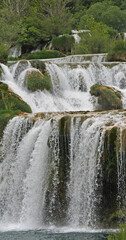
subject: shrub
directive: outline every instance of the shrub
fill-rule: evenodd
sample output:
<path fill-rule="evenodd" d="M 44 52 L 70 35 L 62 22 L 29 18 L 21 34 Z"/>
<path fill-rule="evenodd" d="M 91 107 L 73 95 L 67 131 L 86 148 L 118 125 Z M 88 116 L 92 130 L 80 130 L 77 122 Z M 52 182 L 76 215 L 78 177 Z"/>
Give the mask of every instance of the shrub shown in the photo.
<path fill-rule="evenodd" d="M 70 52 L 71 52 L 71 48 L 72 49 L 75 42 L 75 40 L 73 36 L 65 35 L 61 36 L 55 37 L 52 39 L 52 44 L 53 48 L 60 51 L 65 53 Z"/>
<path fill-rule="evenodd" d="M 44 75 L 42 74 L 38 71 L 32 71 L 30 72 L 29 72 L 26 78 L 26 84 L 29 90 L 35 91 L 39 89 L 42 90 L 47 89 L 45 90 L 49 90 L 53 87 L 52 86 L 50 79 L 50 76 L 47 74 Z"/>
<path fill-rule="evenodd" d="M 66 56 L 58 51 L 54 50 L 41 50 L 43 51 L 38 51 L 34 53 L 29 54 L 27 57 L 27 59 L 43 59 L 58 58 Z"/>
<path fill-rule="evenodd" d="M 124 224 L 120 224 L 119 229 L 117 232 L 108 236 L 108 240 L 126 240 L 126 223 Z"/>
<path fill-rule="evenodd" d="M 109 61 L 126 61 L 126 41 L 125 41 L 122 39 L 117 39 L 119 40 L 115 40 L 112 44 L 109 52 L 108 53 L 108 57 L 107 57 Z"/>

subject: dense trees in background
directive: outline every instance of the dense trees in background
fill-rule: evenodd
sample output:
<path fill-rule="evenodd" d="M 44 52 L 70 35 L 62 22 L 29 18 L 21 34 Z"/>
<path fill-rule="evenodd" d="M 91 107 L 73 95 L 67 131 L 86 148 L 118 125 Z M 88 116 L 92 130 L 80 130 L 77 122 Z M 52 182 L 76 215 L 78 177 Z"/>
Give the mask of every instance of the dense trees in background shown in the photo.
<path fill-rule="evenodd" d="M 17 44 L 21 44 L 24 52 L 28 52 L 39 45 L 44 43 L 61 34 L 70 33 L 72 29 L 85 29 L 90 28 L 87 23 L 89 19 L 95 22 L 98 27 L 104 26 L 107 30 L 106 34 L 101 33 L 101 31 L 95 29 L 94 32 L 92 29 L 92 36 L 96 39 L 102 38 L 100 39 L 106 46 L 108 37 L 118 33 L 119 32 L 126 32 L 126 0 L 1 0 L 0 3 L 0 44 L 4 44 L 9 47 Z M 100 46 L 100 41 L 99 44 L 99 49 L 101 49 Z M 83 39 L 83 44 L 86 44 Z M 89 40 L 92 41 L 91 37 Z"/>

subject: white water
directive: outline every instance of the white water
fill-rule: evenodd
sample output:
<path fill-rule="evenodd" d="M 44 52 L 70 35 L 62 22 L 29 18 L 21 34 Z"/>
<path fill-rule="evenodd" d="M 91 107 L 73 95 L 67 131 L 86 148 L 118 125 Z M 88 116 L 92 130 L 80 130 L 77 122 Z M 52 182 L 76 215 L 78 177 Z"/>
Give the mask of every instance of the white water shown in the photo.
<path fill-rule="evenodd" d="M 53 211 L 56 205 L 57 189 L 59 182 L 60 151 L 59 148 L 59 130 L 58 119 L 60 119 L 60 114 L 59 117 L 54 116 L 52 120 L 43 119 L 33 123 L 32 118 L 16 117 L 11 120 L 5 129 L 3 141 L 3 155 L 4 161 L 1 162 L 0 167 L 0 229 L 10 229 L 12 226 L 18 229 L 32 229 L 44 227 L 45 223 L 45 212 L 44 214 L 46 194 L 48 190 L 48 186 L 52 172 L 54 172 L 53 183 L 53 188 L 51 191 L 51 199 L 49 199 L 48 210 L 52 215 L 55 218 Z M 100 187 L 97 181 L 97 175 L 102 166 L 100 161 L 104 144 L 104 125 L 113 120 L 113 124 L 118 125 L 119 123 L 123 125 L 125 124 L 121 114 L 114 115 L 108 114 L 91 117 L 81 123 L 81 117 L 71 118 L 70 133 L 70 143 L 67 142 L 70 154 L 69 158 L 70 164 L 70 179 L 67 184 L 67 197 L 70 199 L 66 218 L 66 226 L 72 228 L 80 228 L 96 227 L 97 217 L 95 211 L 96 203 L 100 202 L 100 195 L 95 195 L 95 190 Z M 58 224 L 63 221 L 61 215 L 57 220 Z"/>
<path fill-rule="evenodd" d="M 17 117 L 11 120 L 7 126 L 4 133 L 2 148 L 4 161 L 1 162 L 0 167 L 0 229 L 10 229 L 14 228 L 23 229 L 29 229 L 42 228 L 45 224 L 45 215 L 46 195 L 50 179 L 50 175 L 54 172 L 52 196 L 48 204 L 48 209 L 53 219 L 53 210 L 55 206 L 57 197 L 56 195 L 59 182 L 60 151 L 59 148 L 59 127 L 58 120 L 60 116 L 54 117 L 50 120 L 48 115 L 47 119 L 39 120 L 33 123 L 32 119 L 21 117 Z M 9 85 L 9 87 L 31 106 L 33 113 L 38 112 L 45 112 L 93 110 L 97 107 L 97 100 L 90 95 L 90 87 L 96 83 L 115 87 L 123 92 L 123 105 L 126 109 L 126 63 L 119 63 L 111 68 L 103 63 L 88 62 L 88 66 L 80 60 L 77 64 L 73 63 L 60 63 L 56 59 L 53 61 L 46 61 L 46 68 L 51 77 L 53 88 L 53 92 L 41 91 L 31 92 L 26 88 L 24 79 L 28 71 L 37 70 L 31 67 L 30 62 L 26 61 L 23 63 L 19 62 L 13 65 L 9 68 L 1 64 L 3 71 L 2 80 Z M 69 178 L 67 185 L 67 196 L 69 199 L 68 210 L 66 216 L 66 225 L 71 228 L 81 228 L 95 227 L 97 222 L 96 203 L 100 202 L 101 196 L 96 196 L 95 191 L 99 186 L 97 179 L 97 175 L 101 168 L 100 160 L 104 146 L 104 136 L 105 132 L 104 125 L 111 121 L 116 125 L 120 125 L 120 150 L 118 154 L 118 197 L 124 198 L 125 187 L 121 193 L 120 188 L 121 184 L 125 182 L 125 174 L 121 177 L 125 170 L 124 157 L 121 142 L 122 134 L 121 129 L 125 124 L 125 116 L 123 119 L 121 114 L 113 115 L 109 113 L 102 116 L 95 116 L 84 121 L 79 117 L 75 119 L 71 117 L 70 130 L 70 142 L 68 142 L 70 167 Z M 61 215 L 57 221 L 60 224 Z"/>
<path fill-rule="evenodd" d="M 53 88 L 53 92 L 51 93 L 45 90 L 43 91 L 37 90 L 39 91 L 32 92 L 27 89 L 25 85 L 25 77 L 29 71 L 35 70 L 39 71 L 33 68 L 32 69 L 30 62 L 26 61 L 21 61 L 13 65 L 9 68 L 1 63 L 1 65 L 3 72 L 2 80 L 9 85 L 9 87 L 25 101 L 29 104 L 33 112 L 46 112 L 69 111 L 82 111 L 87 110 L 91 111 L 97 109 L 97 102 L 96 98 L 90 95 L 90 88 L 93 84 L 98 83 L 105 85 L 112 86 L 120 90 L 122 93 L 123 108 L 126 108 L 126 63 L 119 63 L 113 67 L 109 67 L 110 64 L 107 65 L 102 63 L 88 62 L 87 65 L 83 63 L 60 63 L 59 64 L 60 60 L 55 59 L 53 60 L 46 61 L 46 68 L 51 77 Z M 68 61 L 66 57 L 63 61 Z"/>

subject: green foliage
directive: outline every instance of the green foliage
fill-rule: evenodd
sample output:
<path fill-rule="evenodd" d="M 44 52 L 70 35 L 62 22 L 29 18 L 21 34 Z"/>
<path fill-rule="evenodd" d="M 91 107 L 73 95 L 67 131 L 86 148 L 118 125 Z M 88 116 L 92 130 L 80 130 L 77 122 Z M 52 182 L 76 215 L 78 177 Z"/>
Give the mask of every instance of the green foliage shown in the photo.
<path fill-rule="evenodd" d="M 80 21 L 79 28 L 82 29 L 86 27 L 86 22 L 89 17 L 92 16 L 94 17 L 95 21 L 100 22 L 107 25 L 108 27 L 112 27 L 114 29 L 118 31 L 126 31 L 126 10 L 119 9 L 121 8 L 117 6 L 114 6 L 114 2 L 113 1 L 109 1 L 105 0 L 102 2 L 98 2 L 98 1 L 94 4 L 90 6 L 90 7 L 86 12 L 81 18 Z"/>
<path fill-rule="evenodd" d="M 107 26 L 101 23 L 98 23 L 95 21 L 93 16 L 89 17 L 87 20 L 86 28 L 90 30 L 90 32 L 88 33 L 83 33 L 82 37 L 81 38 L 80 42 L 75 44 L 75 49 L 73 52 L 76 54 L 100 53 L 104 53 L 108 51 L 109 37 L 108 33 L 108 29 Z"/>
<path fill-rule="evenodd" d="M 28 61 L 30 59 L 42 59 L 57 58 L 64 57 L 65 55 L 59 52 L 60 51 L 52 50 L 41 50 L 43 51 L 39 51 L 28 55 L 27 57 Z"/>
<path fill-rule="evenodd" d="M 109 61 L 126 61 L 126 43 L 125 41 L 121 39 L 116 39 L 118 40 L 113 41 L 110 49 L 108 53 L 108 57 L 107 57 Z"/>
<path fill-rule="evenodd" d="M 126 10 L 120 10 L 120 8 L 116 6 L 110 6 L 102 15 L 102 22 L 106 24 L 114 29 L 115 29 L 121 32 L 122 31 L 126 31 Z"/>
<path fill-rule="evenodd" d="M 9 52 L 9 47 L 3 43 L 1 43 L 0 46 L 0 62 L 2 63 L 6 63 L 8 58 Z"/>
<path fill-rule="evenodd" d="M 116 233 L 112 234 L 111 233 L 108 237 L 108 240 L 126 240 L 126 222 L 125 224 L 121 224 L 119 225 L 119 229 Z"/>
<path fill-rule="evenodd" d="M 49 90 L 53 87 L 52 86 L 49 75 L 45 74 L 46 75 L 42 75 L 39 71 L 33 71 L 29 72 L 26 78 L 26 84 L 29 90 L 35 91 L 40 89 L 41 90 L 45 90 L 43 89 Z"/>
<path fill-rule="evenodd" d="M 71 48 L 72 49 L 75 42 L 75 40 L 73 36 L 67 35 L 62 35 L 64 36 L 54 37 L 52 40 L 52 44 L 53 48 L 60 51 L 60 52 L 64 52 L 66 53 L 71 52 Z"/>

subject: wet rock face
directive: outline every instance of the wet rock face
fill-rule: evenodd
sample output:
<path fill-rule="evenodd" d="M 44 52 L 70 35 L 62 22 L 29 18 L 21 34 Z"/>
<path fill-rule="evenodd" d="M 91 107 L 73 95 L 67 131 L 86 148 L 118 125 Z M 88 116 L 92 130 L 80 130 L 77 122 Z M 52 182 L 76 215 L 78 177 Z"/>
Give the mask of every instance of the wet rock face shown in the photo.
<path fill-rule="evenodd" d="M 98 84 L 96 84 L 92 86 L 90 90 L 91 95 L 93 95 L 97 97 L 98 97 L 98 102 L 100 105 L 102 110 L 107 110 L 122 109 L 121 93 L 113 88 L 107 86 L 103 86 Z"/>

